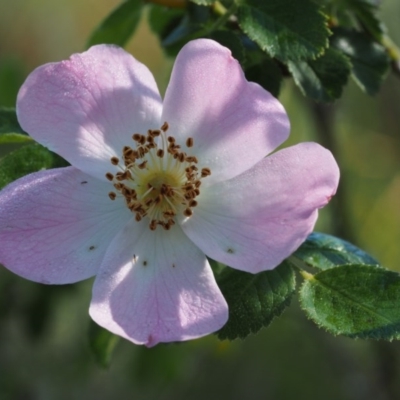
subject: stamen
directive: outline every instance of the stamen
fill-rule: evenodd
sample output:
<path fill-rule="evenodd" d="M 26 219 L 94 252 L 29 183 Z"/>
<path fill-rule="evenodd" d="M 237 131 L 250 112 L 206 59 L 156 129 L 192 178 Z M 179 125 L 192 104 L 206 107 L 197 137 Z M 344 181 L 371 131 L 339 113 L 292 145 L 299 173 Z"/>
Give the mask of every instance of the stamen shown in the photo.
<path fill-rule="evenodd" d="M 113 174 L 109 172 L 105 174 L 106 178 L 110 181 L 112 181 L 114 178 Z"/>
<path fill-rule="evenodd" d="M 207 177 L 207 176 L 211 175 L 211 170 L 208 168 L 202 168 L 201 172 L 201 176 L 203 177 Z"/>
<path fill-rule="evenodd" d="M 134 214 L 135 221 L 140 221 L 145 217 L 149 218 L 148 223 L 149 229 L 153 231 L 159 226 L 168 231 L 176 224 L 175 217 L 180 214 L 190 218 L 193 214 L 193 210 L 198 204 L 197 197 L 200 193 L 202 179 L 212 174 L 210 168 L 205 167 L 200 170 L 196 165 L 199 161 L 196 157 L 181 150 L 181 146 L 172 134 L 168 136 L 164 133 L 170 128 L 166 121 L 159 130 L 148 129 L 145 134 L 135 133 L 131 136 L 135 143 L 132 147 L 127 145 L 122 148 L 122 165 L 119 158 L 115 156 L 111 158 L 111 164 L 118 165 L 119 171 L 114 174 L 110 172 L 105 173 L 106 178 L 111 181 L 116 191 L 124 197 L 127 208 Z M 192 137 L 188 137 L 184 143 L 188 149 L 194 147 L 194 141 Z M 118 194 L 110 191 L 109 196 L 113 201 Z M 154 140 L 160 135 L 160 140 Z"/>
<path fill-rule="evenodd" d="M 116 165 L 120 164 L 119 163 L 119 158 L 114 156 L 115 157 L 111 157 L 110 162 L 111 160 L 111 164 Z"/>

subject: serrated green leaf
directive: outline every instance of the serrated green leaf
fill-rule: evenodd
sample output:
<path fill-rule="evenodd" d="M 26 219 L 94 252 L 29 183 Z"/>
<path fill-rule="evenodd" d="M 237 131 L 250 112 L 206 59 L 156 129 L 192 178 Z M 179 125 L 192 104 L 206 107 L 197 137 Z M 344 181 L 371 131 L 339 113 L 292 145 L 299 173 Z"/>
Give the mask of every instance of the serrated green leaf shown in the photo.
<path fill-rule="evenodd" d="M 17 179 L 30 173 L 45 169 L 54 168 L 67 165 L 65 161 L 55 154 L 36 143 L 34 144 L 30 144 L 20 148 L 8 154 L 0 159 L 0 189 Z"/>
<path fill-rule="evenodd" d="M 119 337 L 106 330 L 98 325 L 94 322 L 90 320 L 89 333 L 89 342 L 90 348 L 97 364 L 106 369 L 110 364 L 114 349 L 117 344 L 119 340 Z"/>
<path fill-rule="evenodd" d="M 336 29 L 332 38 L 332 45 L 349 57 L 352 65 L 352 76 L 361 89 L 372 96 L 377 93 L 389 69 L 390 63 L 389 57 L 385 48 L 379 44 L 375 42 L 368 36 L 364 33 L 352 30 Z"/>
<path fill-rule="evenodd" d="M 329 29 L 326 24 L 326 18 L 316 3 L 310 0 L 241 0 L 239 4 L 238 15 L 237 14 L 239 24 L 245 33 L 273 58 L 277 58 L 284 62 L 313 58 L 321 55 L 328 44 Z"/>
<path fill-rule="evenodd" d="M 229 268 L 226 268 L 217 279 L 218 284 L 229 306 L 229 319 L 227 323 L 221 330 L 217 332 L 218 338 L 222 340 L 226 339 L 233 340 L 237 338 L 244 338 L 250 334 L 255 333 L 263 327 L 268 326 L 276 316 L 279 316 L 290 303 L 291 297 L 295 289 L 295 275 L 293 270 L 288 263 L 283 263 L 273 270 L 259 273 L 255 275 Z"/>
<path fill-rule="evenodd" d="M 314 60 L 296 62 L 289 62 L 288 66 L 295 82 L 299 87 L 303 94 L 312 99 L 319 102 L 330 102 L 340 97 L 342 93 L 343 88 L 347 82 L 351 71 L 351 64 L 347 56 L 332 48 L 328 48 L 322 57 Z"/>
<path fill-rule="evenodd" d="M 308 265 L 323 270 L 325 270 L 346 264 L 357 264 L 378 265 L 378 261 L 362 250 L 348 242 L 339 238 L 330 235 L 314 232 L 307 239 L 292 256 L 299 259 Z"/>
<path fill-rule="evenodd" d="M 140 20 L 143 4 L 143 0 L 127 0 L 114 9 L 112 13 L 95 29 L 88 40 L 87 47 L 102 43 L 113 44 L 121 46 L 125 45 L 134 32 Z"/>
<path fill-rule="evenodd" d="M 340 334 L 354 338 L 391 340 L 400 338 L 400 274 L 374 266 L 360 265 L 344 265 L 336 268 L 326 270 L 306 279 L 300 290 L 300 302 L 307 315 L 319 326 L 334 334 Z"/>

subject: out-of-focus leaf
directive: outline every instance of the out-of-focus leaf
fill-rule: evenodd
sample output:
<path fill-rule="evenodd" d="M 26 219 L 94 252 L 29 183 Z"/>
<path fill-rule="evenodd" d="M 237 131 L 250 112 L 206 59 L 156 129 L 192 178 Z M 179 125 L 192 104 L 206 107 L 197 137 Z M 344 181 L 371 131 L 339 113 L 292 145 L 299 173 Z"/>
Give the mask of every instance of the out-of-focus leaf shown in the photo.
<path fill-rule="evenodd" d="M 26 135 L 26 131 L 25 133 L 19 124 L 19 123 L 17 118 L 15 109 L 12 108 L 0 107 L 0 134 L 8 134 L 13 133 L 22 134 Z"/>
<path fill-rule="evenodd" d="M 378 261 L 362 250 L 348 242 L 339 238 L 330 235 L 314 232 L 307 239 L 292 256 L 289 260 L 293 258 L 298 258 L 309 266 L 324 270 L 346 264 L 355 264 L 378 265 Z"/>
<path fill-rule="evenodd" d="M 235 32 L 229 31 L 218 30 L 211 33 L 210 38 L 216 41 L 222 45 L 230 49 L 232 56 L 236 59 L 242 64 L 244 63 L 245 57 L 244 47 L 239 36 Z"/>
<path fill-rule="evenodd" d="M 206 5 L 211 5 L 217 0 L 189 0 L 199 5 L 208 6 Z"/>
<path fill-rule="evenodd" d="M 284 62 L 313 58 L 321 55 L 328 44 L 329 31 L 326 24 L 326 19 L 316 2 L 309 0 L 241 0 L 239 4 L 238 15 L 239 24 L 245 33 L 273 58 L 277 58 Z"/>
<path fill-rule="evenodd" d="M 390 64 L 390 60 L 385 48 L 379 44 L 375 42 L 368 36 L 364 33 L 342 29 L 335 29 L 331 44 L 341 51 L 349 57 L 352 65 L 352 73 L 353 77 L 362 90 L 371 95 L 373 95 L 377 93 L 389 69 Z"/>
<path fill-rule="evenodd" d="M 155 4 L 151 4 L 150 9 L 148 13 L 148 19 L 149 25 L 152 31 L 159 36 L 160 40 L 162 40 L 176 28 L 179 24 L 185 13 L 184 10 L 180 9 L 164 7 Z"/>
<path fill-rule="evenodd" d="M 374 266 L 362 265 L 343 265 L 320 272 L 315 275 L 305 274 L 306 279 L 300 290 L 300 297 L 301 305 L 310 319 L 311 319 L 319 326 L 334 334 L 340 334 L 354 338 L 391 340 L 400 338 L 400 274 Z"/>
<path fill-rule="evenodd" d="M 282 73 L 277 63 L 272 59 L 268 59 L 264 58 L 262 61 L 245 69 L 245 73 L 247 80 L 260 84 L 263 88 L 267 90 L 271 93 L 276 97 L 278 97 L 283 77 Z"/>
<path fill-rule="evenodd" d="M 101 43 L 114 44 L 121 46 L 125 45 L 134 32 L 140 20 L 143 6 L 143 0 L 127 0 L 119 5 L 92 33 L 88 41 L 87 46 L 88 47 Z"/>
<path fill-rule="evenodd" d="M 101 327 L 91 320 L 89 328 L 89 342 L 91 350 L 94 356 L 95 360 L 101 367 L 106 368 L 110 365 L 111 360 L 113 352 L 119 340 L 119 337 L 115 335 Z"/>
<path fill-rule="evenodd" d="M 348 80 L 351 70 L 351 64 L 347 56 L 332 48 L 330 48 L 325 51 L 324 55 L 315 60 L 293 62 L 289 62 L 288 66 L 295 82 L 299 87 L 303 94 L 316 101 L 323 102 L 330 102 L 340 97 L 343 89 Z"/>
<path fill-rule="evenodd" d="M 225 269 L 217 279 L 218 284 L 229 306 L 229 319 L 225 326 L 216 333 L 221 340 L 227 339 L 232 340 L 238 338 L 244 338 L 250 334 L 255 333 L 263 327 L 268 326 L 276 316 L 279 316 L 290 303 L 291 297 L 295 289 L 295 275 L 293 270 L 288 263 L 285 262 L 273 270 L 256 274 L 252 274 L 228 268 Z"/>
<path fill-rule="evenodd" d="M 370 33 L 379 41 L 386 30 L 384 25 L 377 16 L 377 5 L 375 1 L 365 0 L 346 0 L 342 5 L 349 10 L 353 11 L 356 16 L 363 26 Z"/>

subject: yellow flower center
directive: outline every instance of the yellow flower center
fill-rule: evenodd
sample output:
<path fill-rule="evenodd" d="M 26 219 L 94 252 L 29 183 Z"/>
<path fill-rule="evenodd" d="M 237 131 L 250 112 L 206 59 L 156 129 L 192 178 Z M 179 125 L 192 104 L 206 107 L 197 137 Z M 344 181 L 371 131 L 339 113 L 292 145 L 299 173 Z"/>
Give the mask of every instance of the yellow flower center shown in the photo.
<path fill-rule="evenodd" d="M 197 204 L 196 198 L 200 193 L 201 180 L 211 174 L 210 168 L 202 168 L 200 172 L 196 165 L 198 161 L 196 157 L 188 155 L 176 142 L 174 136 L 167 136 L 168 125 L 165 121 L 160 130 L 149 130 L 146 135 L 135 133 L 132 137 L 135 144 L 134 148 L 127 146 L 123 147 L 121 160 L 117 157 L 111 157 L 111 164 L 119 167 L 120 171 L 114 175 L 109 172 L 105 175 L 112 183 L 117 192 L 110 192 L 109 196 L 112 201 L 121 194 L 124 198 L 127 206 L 135 215 L 136 221 L 140 221 L 145 217 L 150 218 L 149 226 L 151 230 L 155 230 L 157 226 L 161 226 L 168 231 L 175 222 L 175 216 L 180 213 L 189 218 L 193 213 L 193 209 Z M 188 149 L 194 146 L 193 138 L 188 138 L 185 144 Z"/>

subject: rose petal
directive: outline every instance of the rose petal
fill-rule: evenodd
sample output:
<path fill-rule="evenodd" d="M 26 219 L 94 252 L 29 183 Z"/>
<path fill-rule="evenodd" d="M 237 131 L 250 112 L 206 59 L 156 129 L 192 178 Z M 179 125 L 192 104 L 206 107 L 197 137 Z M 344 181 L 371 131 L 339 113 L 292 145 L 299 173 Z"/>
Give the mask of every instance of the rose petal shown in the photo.
<path fill-rule="evenodd" d="M 152 346 L 160 342 L 182 341 L 203 336 L 219 329 L 224 325 L 228 317 L 227 305 L 215 281 L 213 274 L 204 254 L 191 243 L 176 224 L 169 232 L 158 228 L 152 232 L 148 227 L 148 220 L 140 223 L 133 221 L 119 234 L 109 248 L 94 284 L 90 315 L 101 326 L 137 344 Z"/>
<path fill-rule="evenodd" d="M 266 158 L 249 171 L 228 181 L 213 186 L 202 191 L 192 217 L 182 221 L 182 228 L 192 241 L 210 257 L 234 268 L 253 273 L 274 268 L 284 259 L 294 252 L 313 229 L 318 214 L 317 209 L 327 204 L 336 191 L 339 175 L 337 164 L 329 151 L 314 143 L 303 143 L 280 151 Z"/>
<path fill-rule="evenodd" d="M 75 54 L 69 60 L 45 65 L 38 68 L 30 74 L 20 90 L 17 103 L 17 113 L 20 124 L 35 140 L 67 159 L 72 165 L 93 176 L 103 179 L 106 172 L 117 169 L 110 164 L 110 157 L 119 156 L 123 147 L 134 143 L 131 137 L 134 132 L 146 133 L 148 129 L 156 129 L 160 128 L 161 100 L 154 78 L 147 67 L 137 61 L 122 49 L 115 46 L 98 45 L 81 54 Z"/>
<path fill-rule="evenodd" d="M 287 139 L 289 132 L 289 121 L 283 106 L 270 94 L 257 84 L 247 82 L 239 64 L 231 55 L 228 49 L 211 40 L 200 39 L 191 42 L 182 49 L 176 60 L 169 85 L 166 92 L 162 117 L 162 121 L 167 121 L 170 127 L 168 131 L 176 138 L 178 144 L 185 144 L 187 137 L 194 138 L 194 147 L 186 150 L 188 154 L 197 156 L 201 167 L 209 167 L 213 174 L 204 181 L 206 185 L 231 178 L 250 168 Z"/>
<path fill-rule="evenodd" d="M 13 272 L 33 281 L 54 284 L 64 284 L 83 280 L 95 274 L 113 237 L 124 225 L 131 214 L 120 198 L 112 202 L 108 196 L 110 184 L 106 184 L 83 173 L 73 167 L 57 169 L 37 172 L 15 181 L 0 192 L 0 262 Z"/>

